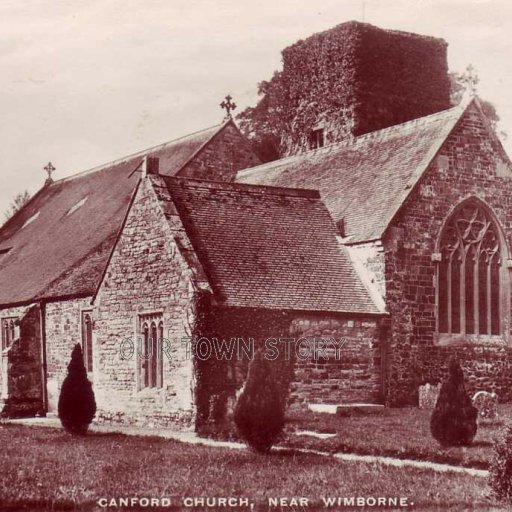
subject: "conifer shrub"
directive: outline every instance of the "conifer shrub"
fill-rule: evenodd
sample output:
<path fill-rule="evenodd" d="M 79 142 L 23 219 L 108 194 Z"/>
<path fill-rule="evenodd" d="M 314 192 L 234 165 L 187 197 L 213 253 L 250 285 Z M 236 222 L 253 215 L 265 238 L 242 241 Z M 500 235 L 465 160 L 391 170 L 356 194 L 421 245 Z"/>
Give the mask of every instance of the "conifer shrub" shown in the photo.
<path fill-rule="evenodd" d="M 431 417 L 430 426 L 431 432 L 434 438 L 443 446 L 467 446 L 471 444 L 477 431 L 477 419 L 478 411 L 473 405 L 471 399 L 465 390 L 464 377 L 462 369 L 458 361 L 454 359 L 450 361 L 448 378 L 442 384 L 436 404 Z"/>
<path fill-rule="evenodd" d="M 505 428 L 505 430 L 496 442 L 494 446 L 494 451 L 490 466 L 489 485 L 498 499 L 512 503 L 512 423 Z"/>
<path fill-rule="evenodd" d="M 82 350 L 80 344 L 76 344 L 72 352 L 71 360 L 68 366 L 68 373 L 63 383 L 59 397 L 58 408 L 59 417 L 65 430 L 74 435 L 86 435 L 89 425 L 93 420 L 96 410 L 96 404 L 91 382 L 88 380 L 83 358 Z"/>
<path fill-rule="evenodd" d="M 260 354 L 257 354 L 250 364 L 247 378 L 244 388 L 237 401 L 234 413 L 234 420 L 239 434 L 252 449 L 258 452 L 265 453 L 269 451 L 283 430 L 286 403 L 286 399 L 277 384 L 271 363 Z"/>

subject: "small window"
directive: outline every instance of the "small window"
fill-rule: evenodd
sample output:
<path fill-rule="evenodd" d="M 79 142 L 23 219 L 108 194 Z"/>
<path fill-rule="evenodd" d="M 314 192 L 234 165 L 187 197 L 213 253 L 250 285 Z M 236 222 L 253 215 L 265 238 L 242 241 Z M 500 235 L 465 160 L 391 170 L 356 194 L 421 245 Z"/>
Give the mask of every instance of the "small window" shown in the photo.
<path fill-rule="evenodd" d="M 21 229 L 25 228 L 27 226 L 33 222 L 39 217 L 40 213 L 39 211 L 33 215 L 25 221 Z"/>
<path fill-rule="evenodd" d="M 82 314 L 81 328 L 82 332 L 82 348 L 84 360 L 84 364 L 87 372 L 93 372 L 93 352 L 92 329 L 92 311 L 83 311 Z"/>
<path fill-rule="evenodd" d="M 324 146 L 324 130 L 323 128 L 319 128 L 311 131 L 309 138 L 309 149 L 315 149 L 320 148 Z"/>
<path fill-rule="evenodd" d="M 88 196 L 86 196 L 82 199 L 72 207 L 70 208 L 66 214 L 66 216 L 68 216 L 75 212 L 77 210 L 87 202 Z"/>
<path fill-rule="evenodd" d="M 139 320 L 139 378 L 140 388 L 163 388 L 163 319 L 161 314 L 153 314 L 151 315 L 140 315 Z"/>
<path fill-rule="evenodd" d="M 17 323 L 18 317 L 11 317 L 7 318 L 2 318 L 2 350 L 3 350 L 9 347 L 15 339 L 19 337 L 19 329 Z"/>

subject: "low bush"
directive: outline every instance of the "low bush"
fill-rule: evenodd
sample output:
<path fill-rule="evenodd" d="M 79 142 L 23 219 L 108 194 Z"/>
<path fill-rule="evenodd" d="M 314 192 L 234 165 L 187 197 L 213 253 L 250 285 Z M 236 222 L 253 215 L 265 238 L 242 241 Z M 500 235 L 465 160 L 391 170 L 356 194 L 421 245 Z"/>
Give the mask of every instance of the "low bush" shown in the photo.
<path fill-rule="evenodd" d="M 443 383 L 434 409 L 431 418 L 430 426 L 433 437 L 443 446 L 467 446 L 471 444 L 477 432 L 477 420 L 478 410 L 474 407 L 470 398 L 465 389 L 463 372 L 458 360 L 451 360 L 449 367 L 449 376 Z"/>
<path fill-rule="evenodd" d="M 489 485 L 498 499 L 512 503 L 512 424 L 506 427 L 501 437 L 496 442 L 494 448 L 494 452 L 490 467 Z"/>

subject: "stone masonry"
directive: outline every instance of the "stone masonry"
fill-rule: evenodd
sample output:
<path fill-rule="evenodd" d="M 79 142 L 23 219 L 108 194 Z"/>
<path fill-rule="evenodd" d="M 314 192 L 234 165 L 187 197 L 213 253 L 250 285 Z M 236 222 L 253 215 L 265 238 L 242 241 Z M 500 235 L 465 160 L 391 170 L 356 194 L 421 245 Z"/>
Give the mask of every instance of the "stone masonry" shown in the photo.
<path fill-rule="evenodd" d="M 1 361 L 3 378 L 1 384 L 2 395 L 0 399 L 0 415 L 9 417 L 32 416 L 36 414 L 45 414 L 45 405 L 41 332 L 42 332 L 41 320 L 42 322 L 41 307 L 37 304 L 33 304 L 23 308 L 19 308 L 1 311 L 10 316 L 18 315 L 19 335 L 8 348 L 4 350 L 1 356 Z"/>
<path fill-rule="evenodd" d="M 380 334 L 378 321 L 374 319 L 362 318 L 349 319 L 335 316 L 299 315 L 291 322 L 290 332 L 297 340 L 306 339 L 312 347 L 315 339 L 328 340 L 333 338 L 342 346 L 339 350 L 329 343 L 325 351 L 328 358 L 321 357 L 318 351 L 316 361 L 311 350 L 308 359 L 300 357 L 297 360 L 294 379 L 291 385 L 291 396 L 290 400 L 292 407 L 306 407 L 310 403 L 340 404 L 345 403 L 381 403 L 383 398 L 382 371 L 384 352 L 384 344 Z M 300 351 L 304 356 L 309 352 L 305 349 Z"/>
<path fill-rule="evenodd" d="M 224 128 L 215 135 L 206 146 L 197 153 L 178 174 L 179 176 L 214 181 L 220 181 L 233 182 L 236 174 L 239 170 L 255 166 L 261 163 L 255 154 L 249 141 L 241 135 L 235 124 L 231 122 L 226 124 Z"/>
<path fill-rule="evenodd" d="M 47 392 L 48 412 L 53 413 L 57 412 L 58 399 L 63 381 L 67 374 L 67 367 L 70 361 L 72 349 L 76 343 L 82 343 L 81 322 L 81 311 L 92 311 L 91 298 L 80 299 L 50 302 L 45 305 L 46 344 Z M 93 379 L 93 375 L 89 375 L 89 379 Z"/>
<path fill-rule="evenodd" d="M 509 323 L 510 288 L 507 284 L 511 276 L 506 261 L 502 261 L 502 271 L 509 276 L 504 282 L 505 289 L 502 298 L 504 306 L 504 336 L 486 336 L 472 337 L 447 346 L 440 346 L 436 333 L 436 288 L 437 264 L 431 256 L 437 252 L 437 241 L 443 226 L 453 208 L 466 198 L 475 197 L 488 207 L 502 230 L 507 244 L 506 252 L 510 254 L 512 239 L 512 173 L 500 146 L 490 133 L 486 121 L 478 111 L 478 107 L 473 104 L 465 113 L 405 203 L 384 236 L 386 289 L 386 300 L 391 319 L 391 357 L 388 376 L 388 399 L 391 404 L 416 403 L 418 386 L 425 383 L 437 383 L 445 376 L 447 362 L 451 356 L 459 357 L 466 376 L 468 391 L 496 391 L 501 401 L 512 401 L 512 351 L 509 344 L 510 327 Z"/>
<path fill-rule="evenodd" d="M 95 304 L 97 308 L 95 326 L 96 349 L 94 379 L 94 387 L 98 410 L 97 421 L 118 421 L 151 425 L 191 426 L 194 419 L 194 400 L 193 363 L 180 339 L 191 335 L 191 326 L 194 321 L 193 288 L 191 271 L 181 255 L 169 225 L 148 179 L 142 181 L 105 275 Z M 137 358 L 139 354 L 135 342 L 141 337 L 138 327 L 139 314 L 162 314 L 164 326 L 164 336 L 169 342 L 169 357 L 163 356 L 163 388 L 150 388 L 140 389 L 140 378 Z M 128 358 L 121 348 L 124 339 L 136 347 L 134 355 Z"/>

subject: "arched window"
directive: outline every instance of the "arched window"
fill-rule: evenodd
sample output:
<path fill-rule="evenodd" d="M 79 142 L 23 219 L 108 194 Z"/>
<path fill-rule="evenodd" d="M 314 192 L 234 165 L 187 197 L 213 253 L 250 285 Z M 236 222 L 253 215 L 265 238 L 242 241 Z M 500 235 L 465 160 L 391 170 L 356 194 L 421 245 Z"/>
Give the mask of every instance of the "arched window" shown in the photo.
<path fill-rule="evenodd" d="M 2 338 L 2 344 L 1 348 L 4 349 L 10 346 L 17 336 L 17 324 L 16 326 L 17 317 L 13 317 L 7 318 L 2 319 L 2 328 L 1 332 Z"/>
<path fill-rule="evenodd" d="M 142 326 L 143 342 L 143 353 L 141 358 L 141 365 L 142 369 L 141 374 L 141 381 L 144 388 L 149 387 L 150 380 L 149 379 L 149 366 L 151 353 L 149 325 L 145 321 Z"/>
<path fill-rule="evenodd" d="M 87 372 L 93 372 L 93 352 L 92 329 L 92 315 L 90 311 L 83 311 L 82 314 L 82 347 L 84 358 L 84 362 Z"/>
<path fill-rule="evenodd" d="M 158 327 L 158 341 L 159 345 L 158 346 L 157 374 L 157 378 L 156 387 L 163 387 L 163 336 L 164 338 L 163 329 L 163 323 L 164 322 L 160 321 Z"/>
<path fill-rule="evenodd" d="M 9 323 L 9 329 L 11 343 L 15 338 L 15 319 L 11 319 Z"/>
<path fill-rule="evenodd" d="M 438 278 L 438 326 L 440 334 L 497 335 L 501 334 L 501 324 L 502 306 L 500 302 L 502 282 L 501 277 L 502 259 L 500 238 L 498 228 L 484 207 L 476 200 L 469 200 L 458 208 L 444 227 L 440 241 L 440 259 Z"/>
<path fill-rule="evenodd" d="M 139 358 L 140 364 L 140 388 L 161 388 L 163 385 L 163 360 L 162 353 L 163 323 L 161 320 L 162 314 L 156 314 L 154 315 L 143 315 L 139 317 L 140 326 L 140 330 L 143 340 L 142 353 Z"/>
<path fill-rule="evenodd" d="M 151 324 L 151 335 L 150 339 L 151 347 L 150 370 L 149 383 L 149 387 L 157 387 L 158 361 L 158 335 L 156 323 L 153 321 Z"/>

